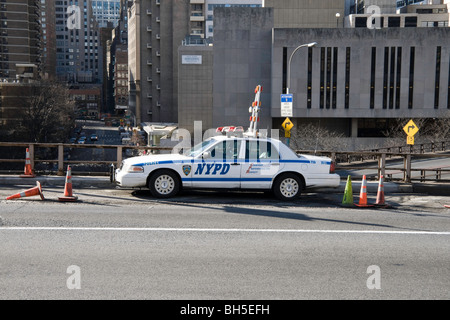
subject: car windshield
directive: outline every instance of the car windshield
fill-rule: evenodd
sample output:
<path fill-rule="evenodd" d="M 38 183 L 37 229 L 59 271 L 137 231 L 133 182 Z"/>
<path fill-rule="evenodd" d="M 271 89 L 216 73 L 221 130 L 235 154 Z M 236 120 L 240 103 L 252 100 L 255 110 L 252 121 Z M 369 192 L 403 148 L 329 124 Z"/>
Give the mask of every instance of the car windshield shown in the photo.
<path fill-rule="evenodd" d="M 200 154 L 206 149 L 213 144 L 216 143 L 216 140 L 212 139 L 208 139 L 208 140 L 202 142 L 187 150 L 184 154 L 185 156 L 194 157 L 198 156 Z"/>

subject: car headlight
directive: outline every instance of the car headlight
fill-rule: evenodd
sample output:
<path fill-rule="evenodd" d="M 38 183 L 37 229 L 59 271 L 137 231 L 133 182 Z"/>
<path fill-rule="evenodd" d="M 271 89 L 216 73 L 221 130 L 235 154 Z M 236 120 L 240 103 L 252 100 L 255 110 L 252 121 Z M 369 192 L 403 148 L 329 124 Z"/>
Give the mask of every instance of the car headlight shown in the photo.
<path fill-rule="evenodd" d="M 144 167 L 140 166 L 130 166 L 127 171 L 127 172 L 132 173 L 143 173 L 144 171 Z"/>

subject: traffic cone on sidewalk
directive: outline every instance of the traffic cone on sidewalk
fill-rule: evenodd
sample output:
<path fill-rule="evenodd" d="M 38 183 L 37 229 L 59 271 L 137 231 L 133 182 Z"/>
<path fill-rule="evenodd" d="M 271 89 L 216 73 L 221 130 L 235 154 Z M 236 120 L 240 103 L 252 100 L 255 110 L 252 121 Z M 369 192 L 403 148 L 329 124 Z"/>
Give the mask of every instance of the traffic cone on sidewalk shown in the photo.
<path fill-rule="evenodd" d="M 360 195 L 360 199 L 358 204 L 355 203 L 356 206 L 361 207 L 373 207 L 373 205 L 369 205 L 368 203 L 367 194 L 367 184 L 366 175 L 363 175 L 363 177 L 361 185 Z"/>
<path fill-rule="evenodd" d="M 41 185 L 39 181 L 37 181 L 36 184 L 37 186 L 27 190 L 8 197 L 7 196 L 6 200 L 10 200 L 15 199 L 27 197 L 39 195 L 41 198 L 41 200 L 45 200 L 45 199 L 43 195 Z"/>
<path fill-rule="evenodd" d="M 385 203 L 384 184 L 384 177 L 385 176 L 381 175 L 379 182 L 377 197 L 376 201 L 375 206 L 382 207 L 387 207 L 389 206 Z"/>
<path fill-rule="evenodd" d="M 29 150 L 30 149 L 26 148 L 26 158 L 25 165 L 24 174 L 20 175 L 21 178 L 31 178 L 35 177 L 35 174 L 33 172 L 31 165 L 30 155 Z"/>
<path fill-rule="evenodd" d="M 353 200 L 352 184 L 351 180 L 351 176 L 349 174 L 347 181 L 345 189 L 344 196 L 342 202 L 342 206 L 348 207 L 352 207 L 354 205 Z"/>
<path fill-rule="evenodd" d="M 79 198 L 73 195 L 72 186 L 72 182 L 71 169 L 69 165 L 68 167 L 66 177 L 65 187 L 64 192 L 64 196 L 58 197 L 59 201 L 64 201 L 66 202 L 71 201 L 75 201 Z"/>

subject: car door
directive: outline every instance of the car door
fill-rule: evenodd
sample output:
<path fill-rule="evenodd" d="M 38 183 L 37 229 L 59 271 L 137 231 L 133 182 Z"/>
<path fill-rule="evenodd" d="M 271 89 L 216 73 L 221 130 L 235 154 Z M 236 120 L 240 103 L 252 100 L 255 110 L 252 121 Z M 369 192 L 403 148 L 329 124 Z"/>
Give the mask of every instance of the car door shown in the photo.
<path fill-rule="evenodd" d="M 281 164 L 278 150 L 274 144 L 267 140 L 247 140 L 245 148 L 245 160 L 242 164 L 241 171 L 241 187 L 248 189 L 267 189 L 271 187 L 273 177 L 281 170 L 283 165 Z"/>
<path fill-rule="evenodd" d="M 238 160 L 242 141 L 237 139 L 221 140 L 211 148 L 207 152 L 202 160 L 195 163 L 195 167 L 192 174 L 192 186 L 200 188 L 224 188 L 231 189 L 240 187 L 241 164 Z"/>

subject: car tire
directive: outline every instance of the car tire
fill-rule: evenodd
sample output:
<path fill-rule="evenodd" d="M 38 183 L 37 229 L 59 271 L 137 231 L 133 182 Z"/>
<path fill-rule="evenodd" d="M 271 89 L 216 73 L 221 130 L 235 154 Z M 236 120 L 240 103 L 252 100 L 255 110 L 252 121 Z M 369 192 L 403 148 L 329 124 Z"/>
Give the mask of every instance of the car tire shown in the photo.
<path fill-rule="evenodd" d="M 304 183 L 300 177 L 294 174 L 290 173 L 285 173 L 278 177 L 275 181 L 273 186 L 273 190 L 274 194 L 279 200 L 286 201 L 291 201 L 299 198 L 304 187 Z"/>
<path fill-rule="evenodd" d="M 148 184 L 151 194 L 156 198 L 169 198 L 174 196 L 179 193 L 180 187 L 180 183 L 179 178 L 175 172 L 168 170 L 159 170 L 150 177 Z"/>

